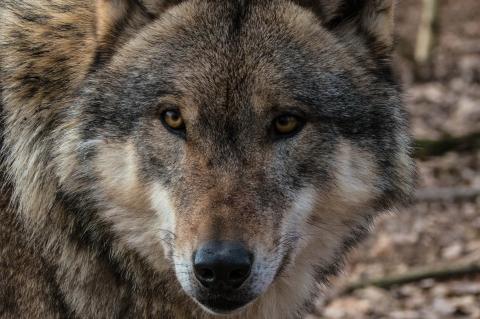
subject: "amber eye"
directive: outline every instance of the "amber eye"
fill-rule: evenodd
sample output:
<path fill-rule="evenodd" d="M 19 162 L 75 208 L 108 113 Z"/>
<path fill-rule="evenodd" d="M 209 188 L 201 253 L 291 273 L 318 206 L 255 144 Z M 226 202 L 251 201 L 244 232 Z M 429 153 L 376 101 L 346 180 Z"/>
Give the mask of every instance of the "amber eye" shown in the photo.
<path fill-rule="evenodd" d="M 176 131 L 181 131 L 185 129 L 185 124 L 183 118 L 181 114 L 178 110 L 167 110 L 169 111 L 165 111 L 162 115 L 162 119 L 165 125 L 169 128 Z"/>
<path fill-rule="evenodd" d="M 291 115 L 283 115 L 281 116 L 276 118 L 273 123 L 274 125 L 274 129 L 276 134 L 281 135 L 291 135 L 297 132 L 301 129 L 303 125 L 303 121 L 298 118 L 298 117 Z"/>

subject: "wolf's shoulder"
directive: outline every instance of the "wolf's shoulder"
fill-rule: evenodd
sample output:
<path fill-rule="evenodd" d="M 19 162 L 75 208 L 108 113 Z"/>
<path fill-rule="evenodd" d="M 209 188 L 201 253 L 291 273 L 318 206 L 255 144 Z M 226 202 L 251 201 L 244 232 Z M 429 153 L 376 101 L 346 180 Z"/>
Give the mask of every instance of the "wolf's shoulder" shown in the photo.
<path fill-rule="evenodd" d="M 56 295 L 58 290 L 50 278 L 52 270 L 44 261 L 42 257 L 29 243 L 28 238 L 15 218 L 15 213 L 7 208 L 7 194 L 0 192 L 0 314 L 0 318 L 65 318 L 66 312 Z"/>

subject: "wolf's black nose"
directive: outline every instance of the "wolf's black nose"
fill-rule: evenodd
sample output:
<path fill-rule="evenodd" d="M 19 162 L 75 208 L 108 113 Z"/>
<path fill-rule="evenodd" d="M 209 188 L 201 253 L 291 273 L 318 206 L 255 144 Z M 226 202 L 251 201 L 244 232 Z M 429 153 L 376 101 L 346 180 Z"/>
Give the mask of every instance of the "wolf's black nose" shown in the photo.
<path fill-rule="evenodd" d="M 233 241 L 211 241 L 204 244 L 194 253 L 193 260 L 194 272 L 196 277 L 204 287 L 214 290 L 222 290 L 235 289 L 241 286 L 246 280 L 249 277 L 253 260 L 252 255 L 241 243 Z"/>

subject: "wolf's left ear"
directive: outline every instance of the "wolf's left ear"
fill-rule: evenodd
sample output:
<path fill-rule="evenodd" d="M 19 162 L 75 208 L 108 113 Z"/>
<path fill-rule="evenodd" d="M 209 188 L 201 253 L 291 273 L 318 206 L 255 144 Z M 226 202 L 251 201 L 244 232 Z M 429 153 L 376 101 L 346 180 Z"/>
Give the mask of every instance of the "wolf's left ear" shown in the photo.
<path fill-rule="evenodd" d="M 158 16 L 168 8 L 181 2 L 181 0 L 95 0 L 96 4 L 96 37 L 98 50 L 102 53 L 103 57 L 108 56 L 109 52 L 113 51 L 114 47 L 123 41 Z"/>
<path fill-rule="evenodd" d="M 393 44 L 394 14 L 395 0 L 294 0 L 298 3 L 313 10 L 320 18 L 325 27 L 331 30 L 347 40 L 354 40 L 354 37 L 362 36 L 368 43 L 368 45 L 373 47 L 377 54 L 389 53 Z"/>
<path fill-rule="evenodd" d="M 146 22 L 151 18 L 150 15 L 144 6 L 139 1 L 131 0 L 96 0 L 96 34 L 97 42 L 101 44 L 111 44 L 116 41 L 116 37 L 120 36 L 123 31 L 128 28 L 134 28 Z"/>

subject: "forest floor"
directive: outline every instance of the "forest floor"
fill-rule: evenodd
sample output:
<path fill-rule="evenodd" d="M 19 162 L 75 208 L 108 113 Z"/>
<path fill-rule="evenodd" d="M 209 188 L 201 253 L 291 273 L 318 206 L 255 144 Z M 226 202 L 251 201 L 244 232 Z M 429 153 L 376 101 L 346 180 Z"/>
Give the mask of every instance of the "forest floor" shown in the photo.
<path fill-rule="evenodd" d="M 345 293 L 345 287 L 359 281 L 404 274 L 419 270 L 444 268 L 468 265 L 472 263 L 480 264 L 480 196 L 472 196 L 462 199 L 448 198 L 435 190 L 440 187 L 454 190 L 469 189 L 480 189 L 480 149 L 466 152 L 453 152 L 437 157 L 425 158 L 417 161 L 418 171 L 418 191 L 419 197 L 426 192 L 440 197 L 426 202 L 424 196 L 409 207 L 400 209 L 396 214 L 386 215 L 378 219 L 372 235 L 349 256 L 345 273 L 333 281 L 332 287 L 318 303 L 318 313 L 316 318 L 341 319 L 385 318 L 404 319 L 480 319 L 480 275 L 467 275 L 441 280 L 427 279 L 394 286 L 387 289 L 369 287 Z M 421 8 L 421 0 L 403 0 L 398 2 L 397 33 L 398 53 L 396 65 L 405 87 L 405 97 L 411 116 L 413 135 L 418 139 L 441 139 L 447 136 L 459 136 L 480 131 L 480 0 L 441 0 L 440 23 L 440 34 L 432 65 L 432 77 L 427 81 L 415 81 L 415 69 L 412 62 L 413 51 Z"/>

